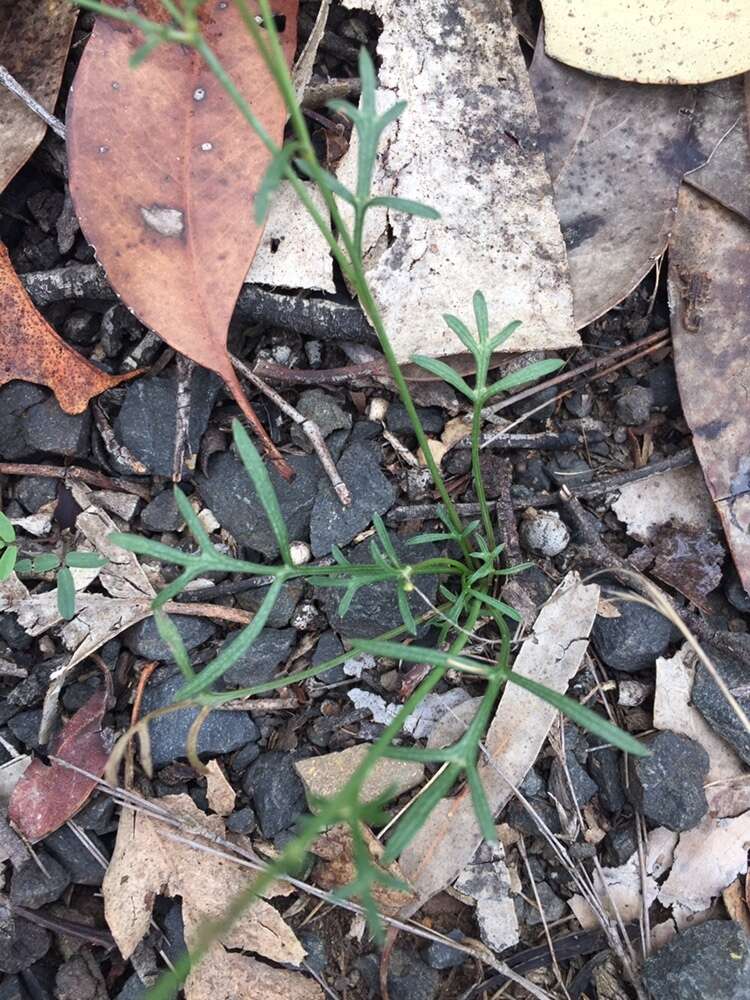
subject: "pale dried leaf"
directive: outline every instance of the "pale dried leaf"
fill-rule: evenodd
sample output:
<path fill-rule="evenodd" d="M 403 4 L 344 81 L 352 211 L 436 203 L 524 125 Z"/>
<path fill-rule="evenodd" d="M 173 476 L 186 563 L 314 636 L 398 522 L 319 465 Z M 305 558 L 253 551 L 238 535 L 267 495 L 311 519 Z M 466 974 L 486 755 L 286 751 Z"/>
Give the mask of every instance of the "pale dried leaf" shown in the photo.
<path fill-rule="evenodd" d="M 514 663 L 514 671 L 563 693 L 578 670 L 585 654 L 599 599 L 599 586 L 583 585 L 576 573 L 569 573 L 545 605 Z M 512 786 L 518 787 L 537 758 L 558 713 L 552 707 L 516 686 L 507 684 L 485 741 L 491 762 L 481 764 L 480 771 L 491 811 L 496 815 L 512 797 Z M 440 803 L 400 858 L 401 869 L 423 902 L 453 880 L 470 861 L 481 837 L 468 791 L 464 789 L 457 795 Z"/>
<path fill-rule="evenodd" d="M 294 766 L 304 785 L 308 797 L 319 798 L 328 798 L 338 793 L 361 763 L 370 748 L 365 743 L 340 751 L 297 761 Z M 371 801 L 391 789 L 395 795 L 400 795 L 421 783 L 424 776 L 424 766 L 420 763 L 380 758 L 369 772 L 360 790 L 360 801 Z"/>
<path fill-rule="evenodd" d="M 750 913 L 745 898 L 745 889 L 741 879 L 737 878 L 722 893 L 722 899 L 729 915 L 731 919 L 735 921 L 741 925 L 746 934 L 750 937 Z"/>
<path fill-rule="evenodd" d="M 626 525 L 628 534 L 640 542 L 647 543 L 655 530 L 673 521 L 686 526 L 702 530 L 717 522 L 716 512 L 699 467 L 695 464 L 684 468 L 671 470 L 618 487 L 618 498 L 612 502 L 612 509 L 620 520 Z"/>
<path fill-rule="evenodd" d="M 297 98 L 301 101 L 305 91 L 311 80 L 319 46 L 325 32 L 331 0 L 321 0 L 315 22 L 304 46 L 293 68 L 292 76 Z"/>
<path fill-rule="evenodd" d="M 227 779 L 218 761 L 212 760 L 207 763 L 206 778 L 206 791 L 208 804 L 211 810 L 221 816 L 227 816 L 235 809 L 236 793 Z"/>
<path fill-rule="evenodd" d="M 677 215 L 670 245 L 668 286 L 675 369 L 685 418 L 693 433 L 693 442 L 710 493 L 718 509 L 737 570 L 745 588 L 750 589 L 750 464 L 747 447 L 747 424 L 745 407 L 740 403 L 746 396 L 748 347 L 750 343 L 750 316 L 747 309 L 747 291 L 750 286 L 750 223 L 683 184 L 679 195 Z"/>
<path fill-rule="evenodd" d="M 263 233 L 245 281 L 250 283 L 290 289 L 300 288 L 332 292 L 336 290 L 333 274 L 333 263 L 329 248 L 320 230 L 302 204 L 288 181 L 283 181 L 273 197 Z M 312 185 L 308 185 L 309 196 L 323 216 L 327 215 L 321 192 Z"/>
<path fill-rule="evenodd" d="M 511 894 L 513 878 L 507 864 L 504 849 L 499 843 L 493 850 L 492 860 L 467 865 L 455 882 L 454 889 L 460 896 L 474 901 L 476 905 L 476 917 L 482 940 L 495 951 L 502 952 L 518 943 L 520 938 L 519 925 L 514 900 Z"/>
<path fill-rule="evenodd" d="M 546 48 L 549 56 L 596 75 L 644 83 L 700 83 L 733 76 L 750 69 L 750 7 L 742 0 L 726 0 L 719 4 L 712 0 L 694 0 L 689 4 L 668 0 L 631 0 L 627 3 L 600 2 L 592 3 L 588 0 L 542 0 L 547 35 Z"/>
<path fill-rule="evenodd" d="M 14 757 L 4 764 L 0 766 L 0 807 L 4 810 L 7 806 L 8 802 L 15 787 L 25 772 L 31 762 L 31 756 L 25 754 Z"/>
<path fill-rule="evenodd" d="M 700 743 L 708 754 L 710 763 L 706 783 L 730 781 L 745 772 L 742 763 L 732 748 L 706 723 L 703 717 L 689 702 L 695 674 L 695 657 L 688 645 L 684 644 L 671 658 L 658 658 L 656 662 L 656 684 L 653 713 L 654 728 L 680 733 Z M 716 813 L 711 793 L 723 794 L 723 786 L 716 788 L 705 788 L 710 808 Z"/>
<path fill-rule="evenodd" d="M 53 500 L 48 503 L 41 506 L 37 512 L 20 518 L 10 518 L 12 524 L 23 531 L 36 537 L 44 537 L 48 535 L 51 529 L 53 518 L 57 505 L 57 500 Z"/>
<path fill-rule="evenodd" d="M 250 884 L 255 876 L 226 858 L 203 852 L 168 838 L 169 828 L 149 818 L 147 814 L 124 811 L 121 817 L 114 853 L 103 884 L 106 920 L 123 957 L 129 958 L 149 928 L 155 896 L 181 897 L 186 942 L 189 949 L 195 944 L 204 923 L 221 917 L 230 901 Z M 276 909 L 263 899 L 256 899 L 219 942 L 227 948 L 253 951 L 279 963 L 300 964 L 306 952 Z M 159 806 L 168 809 L 187 823 L 221 836 L 226 835 L 221 817 L 204 815 L 186 794 L 158 799 Z"/>
<path fill-rule="evenodd" d="M 695 913 L 705 910 L 718 895 L 739 875 L 747 872 L 750 841 L 750 811 L 733 818 L 719 818 L 707 815 L 697 827 L 682 834 L 675 853 L 673 866 L 669 876 L 659 892 L 659 901 L 665 906 L 680 905 Z"/>
<path fill-rule="evenodd" d="M 482 702 L 482 695 L 464 701 L 444 714 L 442 718 L 437 720 L 426 741 L 426 747 L 431 748 L 444 748 L 454 743 L 463 736 L 469 724 L 474 717 Z"/>
<path fill-rule="evenodd" d="M 424 202 L 441 212 L 440 221 L 429 221 L 391 212 L 380 214 L 378 231 L 368 233 L 367 277 L 391 335 L 398 361 L 405 362 L 416 352 L 436 356 L 460 353 L 461 345 L 439 318 L 445 312 L 466 316 L 475 290 L 480 287 L 488 298 L 490 315 L 497 330 L 514 318 L 524 322 L 509 346 L 515 351 L 576 346 L 566 255 L 543 155 L 536 145 L 538 119 L 508 0 L 488 0 L 462 8 L 460 16 L 436 0 L 346 0 L 350 7 L 365 7 L 382 18 L 384 28 L 378 43 L 381 108 L 405 98 L 408 107 L 399 122 L 386 131 L 375 175 L 374 191 Z M 339 168 L 342 179 L 351 187 L 357 155 L 354 143 Z"/>
<path fill-rule="evenodd" d="M 220 945 L 214 945 L 202 962 L 192 970 L 185 984 L 185 1000 L 282 1000 L 324 1000 L 323 990 L 312 978 L 289 970 L 275 968 L 248 956 L 226 950 Z"/>
<path fill-rule="evenodd" d="M 544 152 L 567 249 L 576 326 L 580 329 L 610 309 L 635 288 L 666 248 L 682 173 L 704 162 L 698 144 L 691 140 L 691 115 L 694 95 L 679 87 L 647 86 L 597 78 L 556 61 L 545 54 L 543 30 L 535 49 L 530 75 L 541 123 L 540 145 Z"/>

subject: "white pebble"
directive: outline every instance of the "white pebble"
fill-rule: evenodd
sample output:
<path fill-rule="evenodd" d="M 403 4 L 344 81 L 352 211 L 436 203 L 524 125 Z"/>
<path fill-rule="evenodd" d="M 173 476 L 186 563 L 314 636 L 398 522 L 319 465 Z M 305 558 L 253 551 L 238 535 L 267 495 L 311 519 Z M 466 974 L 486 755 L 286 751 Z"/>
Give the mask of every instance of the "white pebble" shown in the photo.
<path fill-rule="evenodd" d="M 566 526 L 557 513 L 530 509 L 524 513 L 519 532 L 521 540 L 526 548 L 541 555 L 549 557 L 556 556 L 565 550 L 570 540 L 570 535 Z"/>
<path fill-rule="evenodd" d="M 307 563 L 311 560 L 312 555 L 310 546 L 305 541 L 294 541 L 290 543 L 290 552 L 293 565 L 303 565 Z"/>
<path fill-rule="evenodd" d="M 389 402 L 387 399 L 378 397 L 373 397 L 370 402 L 368 414 L 368 419 L 372 421 L 378 421 L 382 422 L 385 418 L 389 406 Z"/>

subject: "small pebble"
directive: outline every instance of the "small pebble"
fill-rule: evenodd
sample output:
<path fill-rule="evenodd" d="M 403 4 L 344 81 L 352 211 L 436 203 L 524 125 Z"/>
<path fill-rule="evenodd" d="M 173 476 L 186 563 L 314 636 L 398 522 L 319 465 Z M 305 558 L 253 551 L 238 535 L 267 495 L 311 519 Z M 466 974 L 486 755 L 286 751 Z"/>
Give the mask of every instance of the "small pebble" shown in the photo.
<path fill-rule="evenodd" d="M 627 426 L 636 426 L 648 422 L 654 403 L 654 392 L 649 388 L 644 386 L 636 385 L 625 390 L 618 399 L 616 405 L 616 414 L 618 419 Z"/>
<path fill-rule="evenodd" d="M 570 541 L 570 535 L 567 527 L 556 512 L 529 510 L 524 513 L 519 532 L 520 538 L 525 547 L 538 554 L 549 557 L 554 557 L 566 549 Z"/>

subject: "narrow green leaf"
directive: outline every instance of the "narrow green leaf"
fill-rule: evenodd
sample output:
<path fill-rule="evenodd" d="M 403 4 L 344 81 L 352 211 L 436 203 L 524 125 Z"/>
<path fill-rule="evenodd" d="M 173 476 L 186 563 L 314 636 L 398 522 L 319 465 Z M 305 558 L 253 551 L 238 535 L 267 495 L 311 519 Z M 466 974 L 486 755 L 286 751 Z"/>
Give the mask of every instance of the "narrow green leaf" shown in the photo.
<path fill-rule="evenodd" d="M 272 158 L 264 174 L 254 200 L 254 211 L 255 221 L 259 225 L 265 222 L 272 198 L 279 187 L 289 165 L 299 150 L 299 143 L 291 142 L 282 147 L 278 154 Z"/>
<path fill-rule="evenodd" d="M 275 580 L 269 588 L 254 618 L 195 678 L 187 683 L 177 692 L 176 700 L 187 699 L 209 689 L 253 644 L 264 627 L 283 585 L 283 581 Z"/>
<path fill-rule="evenodd" d="M 343 200 L 352 205 L 356 205 L 356 197 L 336 176 L 329 172 L 318 166 L 314 167 L 306 161 L 301 159 L 295 159 L 295 165 L 298 170 L 306 176 L 320 185 L 325 187 Z"/>
<path fill-rule="evenodd" d="M 361 106 L 364 112 L 374 114 L 375 110 L 375 106 L 377 83 L 375 67 L 372 58 L 366 48 L 362 46 L 359 52 L 358 65 L 361 84 Z"/>
<path fill-rule="evenodd" d="M 378 117 L 377 124 L 377 128 L 378 134 L 382 133 L 387 127 L 401 116 L 407 107 L 407 103 L 404 99 L 395 102 Z"/>
<path fill-rule="evenodd" d="M 0 557 L 0 581 L 4 581 L 8 579 L 12 573 L 16 564 L 18 550 L 15 545 L 9 545 L 2 553 Z"/>
<path fill-rule="evenodd" d="M 450 764 L 434 781 L 431 785 L 426 786 L 422 794 L 415 799 L 396 826 L 387 844 L 382 859 L 383 865 L 388 865 L 398 857 L 422 827 L 433 810 L 439 802 L 451 789 L 458 775 L 458 768 Z"/>
<path fill-rule="evenodd" d="M 191 581 L 203 575 L 204 571 L 203 567 L 199 564 L 189 567 L 185 569 L 171 582 L 160 590 L 157 596 L 152 603 L 152 609 L 158 610 L 184 590 Z"/>
<path fill-rule="evenodd" d="M 432 358 L 420 355 L 412 355 L 411 361 L 425 370 L 451 385 L 458 391 L 467 397 L 470 401 L 474 402 L 474 393 L 465 380 L 446 363 Z"/>
<path fill-rule="evenodd" d="M 474 292 L 473 301 L 473 306 L 476 325 L 479 336 L 480 342 L 485 342 L 489 337 L 489 321 L 487 303 L 484 294 L 479 290 Z"/>
<path fill-rule="evenodd" d="M 496 611 L 515 621 L 521 621 L 521 615 L 512 607 L 492 596 L 475 590 L 471 590 L 472 595 L 486 605 Z"/>
<path fill-rule="evenodd" d="M 407 629 L 410 634 L 416 636 L 417 629 L 413 614 L 409 605 L 406 593 L 402 587 L 398 587 L 397 594 L 398 605 L 402 620 Z"/>
<path fill-rule="evenodd" d="M 188 653 L 178 629 L 170 617 L 162 611 L 157 609 L 154 613 L 154 621 L 158 632 L 161 638 L 168 646 L 177 665 L 186 681 L 192 680 L 196 675 L 190 663 Z"/>
<path fill-rule="evenodd" d="M 344 114 L 348 118 L 357 126 L 362 122 L 363 117 L 358 108 L 348 101 L 343 99 L 336 98 L 327 102 L 327 106 L 330 110 Z"/>
<path fill-rule="evenodd" d="M 57 602 L 59 612 L 62 618 L 69 620 L 73 618 L 75 614 L 76 597 L 73 577 L 69 568 L 64 566 L 59 571 L 57 575 Z"/>
<path fill-rule="evenodd" d="M 498 839 L 494 821 L 482 783 L 475 766 L 471 765 L 465 772 L 475 814 L 485 841 L 489 844 L 496 844 Z"/>
<path fill-rule="evenodd" d="M 77 552 L 73 551 L 67 553 L 65 557 L 65 565 L 74 568 L 88 568 L 90 569 L 102 567 L 107 563 L 107 559 L 100 556 L 93 552 Z"/>
<path fill-rule="evenodd" d="M 521 321 L 516 320 L 509 323 L 497 334 L 491 339 L 488 346 L 491 353 L 492 352 L 496 351 L 504 342 L 508 340 L 513 333 L 522 325 Z"/>
<path fill-rule="evenodd" d="M 360 585 L 359 583 L 353 582 L 347 588 L 338 605 L 337 613 L 340 618 L 344 618 L 348 612 L 352 601 Z"/>
<path fill-rule="evenodd" d="M 137 69 L 150 55 L 159 45 L 162 40 L 160 36 L 153 36 L 137 49 L 130 58 L 129 62 L 131 69 Z"/>
<path fill-rule="evenodd" d="M 16 537 L 16 533 L 14 527 L 6 515 L 0 511 L 0 541 L 11 543 L 15 541 Z"/>
<path fill-rule="evenodd" d="M 31 559 L 24 558 L 16 561 L 15 568 L 15 572 L 19 575 L 25 575 L 30 573 L 33 571 Z"/>
<path fill-rule="evenodd" d="M 484 401 L 499 393 L 514 389 L 529 382 L 535 381 L 558 370 L 565 363 L 559 359 L 546 359 L 527 366 L 520 370 L 506 376 L 487 388 L 483 396 Z"/>
<path fill-rule="evenodd" d="M 149 557 L 164 562 L 180 565 L 190 565 L 196 562 L 196 556 L 140 536 L 127 533 L 113 532 L 107 537 L 110 542 L 138 555 Z"/>
<path fill-rule="evenodd" d="M 196 512 L 186 496 L 178 486 L 173 486 L 173 492 L 177 508 L 185 521 L 187 526 L 203 553 L 209 553 L 213 551 L 214 547 L 207 532 L 201 522 Z"/>
<path fill-rule="evenodd" d="M 274 534 L 282 558 L 287 567 L 292 564 L 287 531 L 276 493 L 270 479 L 266 466 L 241 423 L 235 419 L 232 426 L 235 444 L 241 459 L 252 481 L 261 504 Z"/>
<path fill-rule="evenodd" d="M 470 352 L 476 357 L 481 350 L 481 346 L 477 343 L 476 339 L 465 324 L 457 317 L 451 314 L 443 314 L 443 319 L 446 324 L 456 335 L 469 352 Z"/>
<path fill-rule="evenodd" d="M 393 196 L 375 196 L 368 201 L 367 208 L 380 206 L 398 212 L 430 220 L 437 220 L 441 217 L 439 212 L 431 207 L 417 201 Z"/>
<path fill-rule="evenodd" d="M 381 516 L 377 512 L 373 514 L 373 522 L 376 532 L 386 554 L 390 559 L 395 567 L 400 565 L 400 561 L 393 545 L 391 539 Z"/>
<path fill-rule="evenodd" d="M 58 556 L 54 554 L 42 554 L 34 558 L 31 564 L 33 571 L 37 573 L 45 573 L 57 569 L 60 564 L 60 560 Z"/>
<path fill-rule="evenodd" d="M 442 532 L 433 532 L 429 533 L 423 533 L 410 537 L 406 542 L 407 545 L 414 546 L 436 542 L 445 542 L 451 540 L 455 540 L 455 535 Z"/>

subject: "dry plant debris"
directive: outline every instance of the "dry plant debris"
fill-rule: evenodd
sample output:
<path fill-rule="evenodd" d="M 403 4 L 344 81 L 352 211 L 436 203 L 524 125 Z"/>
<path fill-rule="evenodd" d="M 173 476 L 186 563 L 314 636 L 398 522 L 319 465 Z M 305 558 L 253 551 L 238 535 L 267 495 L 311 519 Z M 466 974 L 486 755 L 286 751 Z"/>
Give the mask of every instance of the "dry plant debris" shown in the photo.
<path fill-rule="evenodd" d="M 69 413 L 79 413 L 85 410 L 90 400 L 106 390 L 138 375 L 139 371 L 132 371 L 119 375 L 109 375 L 81 356 L 63 340 L 36 309 L 13 267 L 6 247 L 0 242 L 0 386 L 17 379 L 45 385 L 54 392 L 62 409 Z"/>
<path fill-rule="evenodd" d="M 513 666 L 514 671 L 563 693 L 580 667 L 588 645 L 587 637 L 593 625 L 599 599 L 599 586 L 582 584 L 577 574 L 569 573 L 541 611 Z M 540 753 L 557 714 L 555 709 L 510 683 L 504 691 L 485 741 L 488 758 L 479 768 L 491 811 L 495 814 L 509 801 Z M 419 905 L 447 886 L 469 863 L 482 838 L 467 789 L 454 797 L 441 801 L 399 859 L 405 876 L 417 893 Z"/>
<path fill-rule="evenodd" d="M 334 753 L 308 758 L 295 762 L 295 768 L 303 783 L 307 794 L 312 799 L 330 797 L 340 791 L 360 764 L 368 749 L 366 745 L 362 744 Z M 399 795 L 422 783 L 424 776 L 424 767 L 421 763 L 381 759 L 370 772 L 361 789 L 361 799 L 366 802 L 377 798 L 390 789 Z"/>
<path fill-rule="evenodd" d="M 206 765 L 206 792 L 208 804 L 211 810 L 220 816 L 225 817 L 231 814 L 235 806 L 236 798 L 236 792 L 226 777 L 218 761 L 212 760 Z"/>
<path fill-rule="evenodd" d="M 738 572 L 746 589 L 750 589 L 750 470 L 747 445 L 747 413 L 744 404 L 747 382 L 747 362 L 750 327 L 747 305 L 750 288 L 750 224 L 711 199 L 684 185 L 680 191 L 677 216 L 671 239 L 668 279 L 675 366 L 685 417 L 693 433 L 693 442 L 712 498 L 717 507 Z"/>
<path fill-rule="evenodd" d="M 542 37 L 536 46 L 530 74 L 541 125 L 541 142 L 554 190 L 555 202 L 566 245 L 572 287 L 576 328 L 582 328 L 619 303 L 637 286 L 666 249 L 682 174 L 707 159 L 691 135 L 691 109 L 695 98 L 682 87 L 648 86 L 598 78 L 555 61 L 545 51 Z"/>
<path fill-rule="evenodd" d="M 16 0 L 0 5 L 0 64 L 49 112 L 53 112 L 78 11 L 65 0 Z M 0 192 L 4 189 L 35 150 L 43 138 L 47 127 L 43 121 L 8 89 L 0 85 L 0 133 L 3 137 L 0 149 Z"/>
<path fill-rule="evenodd" d="M 546 50 L 551 57 L 595 75 L 642 83 L 665 84 L 695 84 L 733 76 L 750 70 L 750 9 L 744 0 L 726 0 L 718 5 L 712 0 L 695 0 L 688 5 L 670 0 L 630 0 L 626 3 L 612 3 L 602 0 L 542 0 L 546 29 Z"/>
<path fill-rule="evenodd" d="M 154 901 L 157 894 L 181 898 L 187 950 L 195 946 L 204 924 L 222 916 L 228 904 L 252 882 L 254 875 L 223 857 L 205 852 L 170 837 L 170 828 L 142 812 L 124 811 L 120 821 L 115 848 L 102 888 L 107 922 L 123 957 L 130 957 L 148 930 Z M 306 951 L 275 908 L 264 899 L 257 899 L 221 939 L 187 984 L 187 997 L 205 995 L 206 982 L 223 983 L 231 968 L 232 951 L 251 951 L 274 962 L 300 966 Z M 193 827 L 197 841 L 201 827 L 213 836 L 225 837 L 225 830 L 222 818 L 203 814 L 186 794 L 159 798 L 158 804 L 172 813 L 188 828 Z M 263 965 L 259 971 L 271 968 Z"/>
<path fill-rule="evenodd" d="M 18 830 L 31 842 L 40 840 L 60 827 L 79 811 L 96 786 L 96 780 L 64 766 L 55 760 L 48 765 L 37 757 L 28 766 L 13 790 L 8 807 L 8 816 Z M 112 698 L 112 682 L 109 674 L 105 673 L 101 688 L 81 707 L 65 725 L 50 750 L 53 756 L 97 776 L 102 774 L 108 760 L 111 742 L 102 731 L 103 716 L 110 706 Z"/>
<path fill-rule="evenodd" d="M 435 357 L 456 353 L 456 339 L 439 318 L 444 311 L 460 315 L 477 287 L 485 290 L 491 315 L 501 323 L 512 318 L 524 323 L 514 335 L 514 350 L 570 347 L 579 343 L 573 327 L 571 294 L 565 252 L 543 156 L 535 145 L 538 123 L 533 97 L 507 0 L 450 10 L 435 0 L 346 0 L 349 7 L 364 7 L 382 18 L 384 26 L 378 45 L 380 98 L 383 108 L 402 98 L 409 102 L 403 117 L 386 134 L 376 170 L 374 191 L 428 203 L 442 214 L 437 223 L 396 214 L 373 216 L 367 235 L 367 277 L 393 339 L 398 360 L 406 363 L 415 352 Z M 355 169 L 356 149 L 353 144 L 339 169 L 339 176 L 348 184 Z"/>
<path fill-rule="evenodd" d="M 196 51 L 178 46 L 160 45 L 134 74 L 128 61 L 143 40 L 138 30 L 100 16 L 81 59 L 68 104 L 68 146 L 71 193 L 83 232 L 92 244 L 114 288 L 138 317 L 173 347 L 195 361 L 221 375 L 279 470 L 289 477 L 290 470 L 269 438 L 242 392 L 226 348 L 229 320 L 263 230 L 252 222 L 251 205 L 271 156 Z M 201 7 L 205 37 L 270 135 L 280 142 L 286 117 L 284 103 L 247 32 L 236 5 Z M 282 0 L 276 12 L 286 19 L 281 38 L 290 63 L 296 46 L 297 0 Z M 168 16 L 158 4 L 150 5 L 160 21 Z"/>

